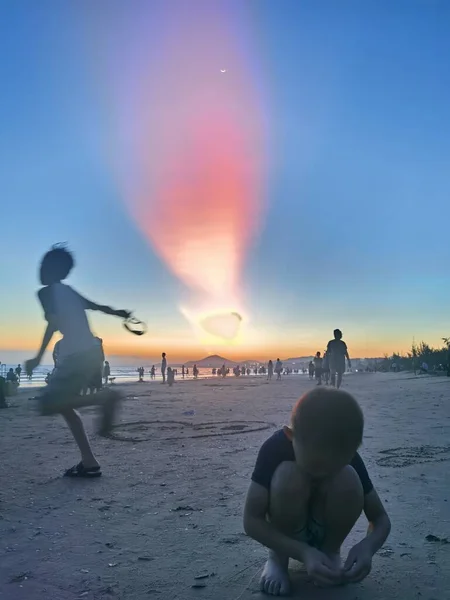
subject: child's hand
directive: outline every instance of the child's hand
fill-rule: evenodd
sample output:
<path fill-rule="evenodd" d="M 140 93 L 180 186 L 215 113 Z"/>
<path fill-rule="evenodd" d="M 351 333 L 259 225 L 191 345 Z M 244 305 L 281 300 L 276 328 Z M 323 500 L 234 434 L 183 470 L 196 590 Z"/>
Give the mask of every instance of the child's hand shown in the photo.
<path fill-rule="evenodd" d="M 344 566 L 344 571 L 343 573 L 345 581 L 354 583 L 362 581 L 371 572 L 373 554 L 366 539 L 364 539 L 353 547 L 350 551 Z"/>
<path fill-rule="evenodd" d="M 339 585 L 342 581 L 342 569 L 336 569 L 336 565 L 329 559 L 327 555 L 313 547 L 309 547 L 303 559 L 304 564 L 308 574 L 318 585 L 327 587 L 330 586 Z"/>
<path fill-rule="evenodd" d="M 36 357 L 34 358 L 29 360 L 24 363 L 26 373 L 28 376 L 32 374 L 35 369 L 39 366 L 40 362 L 40 360 Z"/>
<path fill-rule="evenodd" d="M 132 314 L 130 311 L 124 310 L 119 310 L 115 312 L 115 314 L 116 316 L 124 319 L 128 319 L 131 315 Z"/>

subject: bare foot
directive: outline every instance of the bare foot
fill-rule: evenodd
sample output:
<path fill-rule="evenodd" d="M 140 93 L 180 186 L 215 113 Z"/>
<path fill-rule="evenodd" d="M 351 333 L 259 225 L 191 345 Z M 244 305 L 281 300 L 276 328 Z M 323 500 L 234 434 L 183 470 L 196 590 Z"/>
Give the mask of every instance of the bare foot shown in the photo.
<path fill-rule="evenodd" d="M 278 555 L 274 551 L 269 551 L 269 557 L 264 567 L 260 581 L 260 589 L 265 593 L 276 596 L 282 596 L 289 595 L 290 591 L 290 582 L 288 572 L 289 559 Z"/>

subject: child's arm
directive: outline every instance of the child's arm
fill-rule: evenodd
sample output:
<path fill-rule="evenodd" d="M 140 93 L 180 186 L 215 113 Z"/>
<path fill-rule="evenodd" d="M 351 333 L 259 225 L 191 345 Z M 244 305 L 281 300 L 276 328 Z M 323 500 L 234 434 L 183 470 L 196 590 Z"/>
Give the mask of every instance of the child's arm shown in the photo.
<path fill-rule="evenodd" d="M 351 366 L 351 360 L 349 354 L 348 349 L 345 343 L 345 356 L 348 362 L 349 366 Z"/>
<path fill-rule="evenodd" d="M 41 362 L 43 355 L 49 344 L 56 330 L 55 326 L 49 321 L 46 328 L 40 348 L 35 358 L 26 361 L 25 365 L 25 369 L 28 375 L 29 375 L 38 367 Z"/>
<path fill-rule="evenodd" d="M 108 306 L 104 305 L 100 305 L 93 302 L 81 296 L 80 297 L 83 301 L 85 308 L 91 310 L 103 312 L 103 313 L 108 315 L 115 316 L 126 319 L 130 317 L 131 313 L 126 310 L 116 310 Z"/>
<path fill-rule="evenodd" d="M 48 287 L 41 289 L 38 293 L 38 297 L 44 310 L 45 318 L 47 321 L 47 325 L 40 348 L 35 358 L 30 360 L 25 363 L 25 368 L 28 375 L 39 365 L 46 350 L 54 334 L 58 329 L 55 323 L 55 318 L 53 308 L 51 292 L 50 292 Z"/>
<path fill-rule="evenodd" d="M 349 553 L 344 569 L 344 576 L 347 581 L 356 582 L 362 581 L 370 572 L 373 556 L 383 545 L 389 535 L 391 528 L 391 522 L 381 501 L 375 489 L 365 496 L 364 507 L 364 512 L 369 522 L 367 537 L 353 547 Z"/>

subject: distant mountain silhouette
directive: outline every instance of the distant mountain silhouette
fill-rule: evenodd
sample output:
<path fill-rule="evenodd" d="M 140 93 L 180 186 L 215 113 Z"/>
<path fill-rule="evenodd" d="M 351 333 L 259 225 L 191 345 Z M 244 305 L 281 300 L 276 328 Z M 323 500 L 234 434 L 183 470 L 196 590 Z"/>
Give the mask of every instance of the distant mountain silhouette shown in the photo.
<path fill-rule="evenodd" d="M 238 363 L 225 358 L 218 355 L 212 355 L 205 358 L 194 361 L 185 362 L 185 366 L 191 368 L 195 365 L 200 368 L 220 368 L 224 363 L 226 367 L 235 367 Z"/>

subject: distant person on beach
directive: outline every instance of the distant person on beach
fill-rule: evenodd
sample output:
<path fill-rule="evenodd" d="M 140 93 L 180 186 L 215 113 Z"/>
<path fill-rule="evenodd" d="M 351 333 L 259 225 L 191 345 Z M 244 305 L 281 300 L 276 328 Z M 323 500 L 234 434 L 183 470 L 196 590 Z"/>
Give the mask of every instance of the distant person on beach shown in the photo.
<path fill-rule="evenodd" d="M 163 379 L 162 383 L 165 384 L 166 382 L 166 375 L 167 363 L 166 354 L 164 351 L 162 354 L 161 369 L 162 379 Z"/>
<path fill-rule="evenodd" d="M 104 363 L 103 372 L 104 385 L 106 386 L 108 383 L 109 378 L 111 374 L 111 370 L 109 361 L 105 361 Z"/>
<path fill-rule="evenodd" d="M 0 409 L 8 408 L 8 405 L 6 401 L 6 381 L 4 377 L 0 375 Z"/>
<path fill-rule="evenodd" d="M 199 371 L 196 364 L 193 367 L 193 375 L 195 379 L 197 379 L 199 374 Z"/>
<path fill-rule="evenodd" d="M 153 381 L 156 377 L 156 370 L 154 364 L 151 368 L 150 373 L 151 378 Z"/>
<path fill-rule="evenodd" d="M 314 368 L 316 379 L 317 385 L 321 385 L 322 383 L 322 362 L 321 353 L 317 352 L 315 357 L 314 360 Z"/>
<path fill-rule="evenodd" d="M 21 378 L 22 368 L 20 364 L 18 364 L 15 370 L 15 373 L 17 377 L 18 382 L 20 383 Z"/>
<path fill-rule="evenodd" d="M 260 579 L 260 590 L 275 596 L 289 595 L 291 586 L 288 569 L 290 558 L 302 562 L 309 576 L 318 586 L 338 586 L 362 581 L 371 571 L 372 559 L 384 544 L 390 532 L 390 521 L 383 504 L 374 488 L 358 449 L 362 442 L 364 422 L 363 414 L 356 400 L 347 392 L 319 387 L 303 395 L 293 409 L 290 427 L 284 427 L 275 433 L 262 445 L 257 458 L 246 500 L 244 512 L 244 529 L 247 535 L 269 549 L 269 555 Z M 351 548 L 345 563 L 341 564 L 341 547 L 363 511 L 370 524 L 366 537 Z"/>
<path fill-rule="evenodd" d="M 283 367 L 281 360 L 278 358 L 276 362 L 275 371 L 275 372 L 277 375 L 277 381 L 281 381 L 282 377 Z"/>
<path fill-rule="evenodd" d="M 144 380 L 144 375 L 145 371 L 143 367 L 139 367 L 137 371 L 138 373 L 139 378 L 139 382 L 143 382 Z"/>
<path fill-rule="evenodd" d="M 13 368 L 10 368 L 8 372 L 6 377 L 6 381 L 12 383 L 18 383 L 18 379 L 16 374 L 14 372 Z"/>
<path fill-rule="evenodd" d="M 167 382 L 170 388 L 171 387 L 172 387 L 174 383 L 175 379 L 175 370 L 170 367 L 168 367 L 167 372 Z"/>
<path fill-rule="evenodd" d="M 272 360 L 269 360 L 268 367 L 268 375 L 267 379 L 270 381 L 272 379 L 274 371 L 274 368 Z"/>
<path fill-rule="evenodd" d="M 329 342 L 327 348 L 327 353 L 329 356 L 329 362 L 331 378 L 331 385 L 334 387 L 340 388 L 342 381 L 342 377 L 346 369 L 346 358 L 348 363 L 348 367 L 351 368 L 351 363 L 346 343 L 342 339 L 342 332 L 338 329 L 334 329 L 334 339 Z"/>
<path fill-rule="evenodd" d="M 27 373 L 31 373 L 40 363 L 45 351 L 55 332 L 60 331 L 63 337 L 61 341 L 57 368 L 47 387 L 40 393 L 39 404 L 42 415 L 61 414 L 69 427 L 80 451 L 81 461 L 66 471 L 65 476 L 93 478 L 101 475 L 100 466 L 92 451 L 82 420 L 76 409 L 86 406 L 97 405 L 103 409 L 99 435 L 107 435 L 113 425 L 115 413 L 120 396 L 115 392 L 108 389 L 92 396 L 81 396 L 79 392 L 85 385 L 90 383 L 98 368 L 100 352 L 99 347 L 90 329 L 85 310 L 95 310 L 124 319 L 129 318 L 130 312 L 123 310 L 114 310 L 109 307 L 96 304 L 86 299 L 68 285 L 61 283 L 70 273 L 74 265 L 73 255 L 65 247 L 54 247 L 43 257 L 40 267 L 40 278 L 43 286 L 38 293 L 47 323 L 46 329 L 41 346 L 36 357 L 26 362 L 25 367 Z"/>
<path fill-rule="evenodd" d="M 315 368 L 314 366 L 314 362 L 311 360 L 309 363 L 308 372 L 309 370 L 309 379 L 311 379 L 311 381 L 314 377 Z"/>
<path fill-rule="evenodd" d="M 183 364 L 182 369 L 182 377 L 184 380 L 185 376 L 185 367 Z"/>

